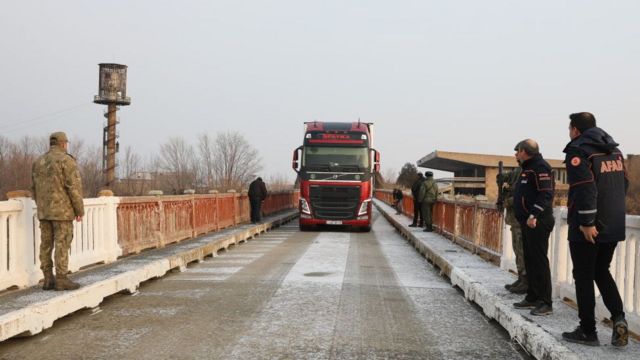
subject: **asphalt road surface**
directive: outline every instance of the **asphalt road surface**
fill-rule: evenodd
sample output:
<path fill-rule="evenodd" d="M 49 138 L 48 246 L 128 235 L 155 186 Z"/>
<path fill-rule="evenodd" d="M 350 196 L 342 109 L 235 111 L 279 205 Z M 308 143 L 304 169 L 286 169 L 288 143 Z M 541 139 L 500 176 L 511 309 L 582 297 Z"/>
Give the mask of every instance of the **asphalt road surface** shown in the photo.
<path fill-rule="evenodd" d="M 175 273 L 143 284 L 136 295 L 115 295 L 104 301 L 98 311 L 83 310 L 56 322 L 53 327 L 33 337 L 12 339 L 0 344 L 0 359 L 519 359 L 526 358 L 519 346 L 511 342 L 505 331 L 486 318 L 401 237 L 377 212 L 372 233 L 358 233 L 336 228 L 315 232 L 299 232 L 295 221 L 199 263 L 189 266 L 185 272 Z"/>

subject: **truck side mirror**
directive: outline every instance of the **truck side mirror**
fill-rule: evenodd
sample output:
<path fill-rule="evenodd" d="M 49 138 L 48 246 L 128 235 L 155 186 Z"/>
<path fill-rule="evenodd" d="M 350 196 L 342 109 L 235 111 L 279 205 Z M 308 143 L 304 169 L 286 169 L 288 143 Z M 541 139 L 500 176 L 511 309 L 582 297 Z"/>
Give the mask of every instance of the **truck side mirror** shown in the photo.
<path fill-rule="evenodd" d="M 374 154 L 373 171 L 374 173 L 378 173 L 380 170 L 380 154 L 377 150 L 373 149 L 372 150 Z"/>
<path fill-rule="evenodd" d="M 300 152 L 302 151 L 302 147 L 298 147 L 298 148 L 294 150 L 293 154 L 292 167 L 295 170 L 293 171 L 299 172 L 299 162 Z"/>

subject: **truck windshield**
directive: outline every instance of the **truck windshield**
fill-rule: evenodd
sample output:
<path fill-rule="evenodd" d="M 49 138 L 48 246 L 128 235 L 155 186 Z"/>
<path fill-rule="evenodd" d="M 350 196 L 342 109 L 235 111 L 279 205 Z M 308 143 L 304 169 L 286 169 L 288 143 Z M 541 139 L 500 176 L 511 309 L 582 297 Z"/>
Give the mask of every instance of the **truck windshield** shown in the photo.
<path fill-rule="evenodd" d="M 369 168 L 369 163 L 368 148 L 364 147 L 321 147 L 305 146 L 304 151 L 302 165 L 309 170 L 344 171 L 364 171 Z"/>

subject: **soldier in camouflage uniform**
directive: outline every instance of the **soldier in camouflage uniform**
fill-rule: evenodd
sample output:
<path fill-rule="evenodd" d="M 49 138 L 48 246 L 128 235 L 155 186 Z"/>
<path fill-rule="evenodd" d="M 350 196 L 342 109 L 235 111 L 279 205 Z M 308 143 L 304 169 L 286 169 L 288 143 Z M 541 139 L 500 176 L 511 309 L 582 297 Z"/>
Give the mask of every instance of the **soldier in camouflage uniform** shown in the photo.
<path fill-rule="evenodd" d="M 513 191 L 516 181 L 520 178 L 521 172 L 521 168 L 519 167 L 509 172 L 503 173 L 502 175 L 498 174 L 497 179 L 498 184 L 503 183 L 503 188 L 498 191 L 503 191 L 504 207 L 506 211 L 505 221 L 510 227 L 512 238 L 512 245 L 516 260 L 516 265 L 518 273 L 518 279 L 514 283 L 505 285 L 506 289 L 513 293 L 520 294 L 526 293 L 528 288 L 528 281 L 526 275 L 523 246 L 522 235 L 520 224 L 516 219 L 513 209 Z"/>
<path fill-rule="evenodd" d="M 50 135 L 50 150 L 34 162 L 32 169 L 32 191 L 37 207 L 38 218 L 40 222 L 41 237 L 40 256 L 41 268 L 44 274 L 44 290 L 75 290 L 81 286 L 67 278 L 68 268 L 68 258 L 73 235 L 73 220 L 81 221 L 84 213 L 81 179 L 77 167 L 75 159 L 67 153 L 68 141 L 66 134 L 62 132 L 56 132 Z M 53 274 L 52 252 L 55 246 L 55 280 Z"/>
<path fill-rule="evenodd" d="M 437 199 L 438 192 L 438 188 L 431 171 L 427 171 L 425 174 L 425 179 L 422 183 L 421 187 L 419 191 L 418 199 L 421 204 L 421 214 L 426 228 L 422 231 L 429 232 L 433 232 L 432 218 L 432 214 L 434 205 Z"/>

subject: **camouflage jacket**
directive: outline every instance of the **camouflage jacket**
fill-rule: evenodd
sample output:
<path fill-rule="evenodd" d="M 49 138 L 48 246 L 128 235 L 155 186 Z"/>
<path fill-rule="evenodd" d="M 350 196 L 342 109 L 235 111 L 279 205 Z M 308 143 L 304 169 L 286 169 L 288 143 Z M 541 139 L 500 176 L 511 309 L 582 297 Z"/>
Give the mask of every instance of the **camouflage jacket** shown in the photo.
<path fill-rule="evenodd" d="M 81 178 L 74 158 L 55 145 L 50 150 L 34 162 L 32 168 L 32 192 L 37 206 L 38 218 L 42 220 L 72 220 L 77 216 L 84 216 L 84 211 Z"/>
<path fill-rule="evenodd" d="M 419 191 L 418 198 L 418 202 L 434 202 L 437 200 L 438 188 L 436 183 L 432 178 L 428 178 L 423 181 Z"/>
<path fill-rule="evenodd" d="M 506 216 L 505 220 L 507 224 L 512 225 L 519 225 L 519 222 L 516 220 L 513 208 L 513 192 L 516 181 L 518 180 L 521 174 L 522 170 L 519 166 L 511 171 L 506 172 L 502 174 L 502 180 L 504 183 L 504 187 L 500 190 L 503 192 L 504 206 L 506 210 Z"/>

